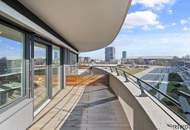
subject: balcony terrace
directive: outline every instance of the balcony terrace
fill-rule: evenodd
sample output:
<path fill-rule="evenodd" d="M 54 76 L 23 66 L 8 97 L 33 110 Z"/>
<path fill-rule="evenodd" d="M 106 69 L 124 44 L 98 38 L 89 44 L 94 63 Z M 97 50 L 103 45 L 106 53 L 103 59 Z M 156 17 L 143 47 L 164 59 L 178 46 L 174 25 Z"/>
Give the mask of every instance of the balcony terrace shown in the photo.
<path fill-rule="evenodd" d="M 54 97 L 52 101 L 36 116 L 32 125 L 29 130 L 52 130 L 56 129 L 65 130 L 94 130 L 92 129 L 104 130 L 108 129 L 113 130 L 173 130 L 174 127 L 186 126 L 187 124 L 182 120 L 179 117 L 153 97 L 145 95 L 140 95 L 142 94 L 141 90 L 137 87 L 137 83 L 131 81 L 129 82 L 125 82 L 125 78 L 121 76 L 117 76 L 117 72 L 112 72 L 107 68 L 97 67 L 99 68 L 93 68 L 89 74 L 89 70 L 85 71 L 79 71 L 84 73 L 77 76 L 76 75 L 67 77 L 67 87 Z"/>
<path fill-rule="evenodd" d="M 0 69 L 0 130 L 95 130 L 170 130 L 181 129 L 186 130 L 190 129 L 190 111 L 188 102 L 185 98 L 190 98 L 190 95 L 184 91 L 175 90 L 174 95 L 170 95 L 161 91 L 157 88 L 150 85 L 145 81 L 154 82 L 151 80 L 143 80 L 137 77 L 143 75 L 144 71 L 151 71 L 142 69 L 130 71 L 137 76 L 135 76 L 118 67 L 120 65 L 114 65 L 95 66 L 88 68 L 82 70 L 78 69 L 80 53 L 91 51 L 106 47 L 112 43 L 120 31 L 122 26 L 125 22 L 126 15 L 131 4 L 132 0 L 101 0 L 97 1 L 81 0 L 76 1 L 66 0 L 30 0 L 0 0 L 0 42 L 1 40 Z M 182 71 L 184 72 L 188 70 L 183 67 Z"/>
<path fill-rule="evenodd" d="M 67 88 L 63 90 L 46 106 L 44 110 L 43 110 L 35 117 L 33 125 L 28 129 L 31 130 L 54 129 L 69 130 L 92 129 L 90 130 L 97 129 L 104 130 L 108 129 L 119 130 L 131 130 L 129 123 L 121 106 L 116 96 L 113 92 L 107 85 L 108 80 L 105 75 L 86 75 L 84 76 L 70 76 L 67 83 Z"/>

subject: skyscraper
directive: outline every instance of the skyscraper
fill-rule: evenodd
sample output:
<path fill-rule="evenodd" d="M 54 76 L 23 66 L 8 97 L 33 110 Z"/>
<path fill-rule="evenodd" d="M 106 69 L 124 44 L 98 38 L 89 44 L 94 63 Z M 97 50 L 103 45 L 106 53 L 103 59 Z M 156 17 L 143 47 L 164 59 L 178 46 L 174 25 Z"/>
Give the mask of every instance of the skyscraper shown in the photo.
<path fill-rule="evenodd" d="M 127 62 L 127 52 L 126 51 L 122 51 L 122 53 L 121 64 L 126 64 Z"/>
<path fill-rule="evenodd" d="M 122 51 L 122 59 L 126 59 L 127 57 L 127 52 L 126 51 Z"/>
<path fill-rule="evenodd" d="M 107 62 L 111 62 L 115 60 L 115 48 L 113 47 L 109 47 L 105 48 L 105 61 Z"/>

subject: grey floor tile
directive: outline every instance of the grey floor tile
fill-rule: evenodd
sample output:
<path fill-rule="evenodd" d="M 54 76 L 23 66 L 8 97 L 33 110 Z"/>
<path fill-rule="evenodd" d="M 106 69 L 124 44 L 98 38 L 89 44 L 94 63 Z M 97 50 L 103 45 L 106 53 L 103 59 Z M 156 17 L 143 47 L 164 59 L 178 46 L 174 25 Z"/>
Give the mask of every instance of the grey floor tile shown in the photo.
<path fill-rule="evenodd" d="M 131 130 L 129 123 L 121 106 L 117 98 L 107 86 L 98 84 L 100 85 L 96 86 L 91 86 L 86 88 L 84 93 L 82 97 L 77 105 L 65 123 L 62 127 L 61 130 Z"/>

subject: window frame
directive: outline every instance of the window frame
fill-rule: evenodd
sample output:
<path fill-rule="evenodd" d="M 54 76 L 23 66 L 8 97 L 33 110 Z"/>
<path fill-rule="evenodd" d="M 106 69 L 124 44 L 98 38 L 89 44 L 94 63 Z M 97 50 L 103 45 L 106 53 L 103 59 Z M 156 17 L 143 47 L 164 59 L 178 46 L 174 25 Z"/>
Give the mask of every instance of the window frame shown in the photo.
<path fill-rule="evenodd" d="M 60 72 L 59 76 L 61 77 L 59 77 L 60 79 L 59 83 L 60 87 L 59 85 L 60 89 L 53 95 L 53 89 L 52 82 L 52 78 L 51 81 L 51 96 L 54 97 L 63 89 L 62 83 L 63 77 L 63 73 L 62 75 L 63 70 L 62 66 L 62 62 L 63 56 L 62 58 L 63 54 L 62 56 L 62 50 L 63 48 L 59 46 L 52 44 L 52 58 L 51 71 L 52 71 L 51 76 L 53 75 L 53 51 L 54 47 L 59 48 L 59 53 L 60 51 L 59 55 L 60 59 L 59 57 L 59 66 Z"/>
<path fill-rule="evenodd" d="M 1 106 L 0 107 L 0 114 L 12 107 L 19 103 L 25 99 L 27 99 L 28 95 L 29 96 L 27 92 L 27 90 L 29 87 L 28 85 L 27 87 L 28 80 L 27 82 L 26 75 L 27 73 L 25 72 L 27 71 L 26 68 L 26 55 L 28 54 L 25 54 L 30 52 L 27 52 L 26 47 L 26 43 L 28 39 L 27 36 L 28 32 L 23 30 L 24 29 L 20 28 L 13 23 L 11 24 L 12 23 L 8 22 L 6 18 L 3 18 L 3 20 L 1 16 L 0 19 L 0 24 L 7 27 L 12 29 L 23 34 L 24 38 L 23 44 L 23 48 L 21 49 L 23 49 L 22 60 L 22 68 L 21 72 L 23 73 L 22 76 L 21 80 L 22 82 L 23 91 L 24 95 L 22 95 L 19 97 L 18 97 L 13 101 L 5 104 Z"/>
<path fill-rule="evenodd" d="M 34 41 L 32 45 L 32 49 L 31 54 L 32 54 L 31 59 L 31 72 L 32 72 L 31 76 L 33 80 L 29 81 L 31 82 L 31 86 L 30 86 L 32 91 L 31 98 L 33 98 L 33 106 L 34 112 L 39 109 L 42 104 L 43 106 L 43 103 L 37 107 L 35 109 L 34 102 L 34 79 L 33 79 L 35 74 L 34 73 L 34 67 L 35 69 L 34 60 L 34 51 L 35 43 L 40 45 L 40 44 L 44 46 L 45 46 L 46 52 L 46 70 L 45 75 L 46 73 L 45 87 L 47 87 L 47 96 L 45 100 L 45 102 L 49 99 L 51 99 L 51 94 L 50 96 L 51 90 L 49 89 L 50 85 L 51 78 L 50 74 L 51 76 L 51 71 L 49 69 L 49 65 L 51 61 L 50 62 L 51 58 L 49 57 L 50 53 L 50 50 L 51 46 L 41 39 L 34 37 Z"/>
<path fill-rule="evenodd" d="M 47 54 L 48 54 L 47 58 L 47 62 L 49 74 L 50 80 L 47 80 L 50 82 L 52 78 L 51 77 L 51 70 L 49 70 L 53 67 L 48 67 L 52 65 L 52 47 L 55 46 L 59 47 L 60 49 L 60 68 L 61 72 L 60 77 L 60 91 L 58 91 L 55 95 L 56 96 L 59 92 L 64 89 L 65 86 L 63 85 L 65 84 L 64 79 L 65 74 L 64 65 L 71 65 L 70 61 L 69 61 L 71 57 L 69 56 L 69 52 L 73 52 L 74 54 L 79 55 L 64 46 L 59 45 L 39 35 L 32 31 L 13 21 L 1 15 L 0 16 L 0 24 L 1 24 L 17 31 L 23 33 L 24 38 L 23 45 L 23 67 L 22 69 L 23 75 L 22 79 L 23 83 L 24 96 L 23 97 L 19 97 L 14 101 L 7 104 L 1 106 L 0 109 L 0 114 L 8 110 L 21 102 L 26 99 L 32 99 L 33 97 L 33 87 L 31 81 L 32 83 L 33 77 L 33 72 L 32 68 L 34 55 L 34 43 L 37 42 L 38 42 L 47 46 L 48 46 L 48 50 Z M 50 84 L 48 86 L 48 98 L 50 99 L 54 98 L 52 96 L 51 87 L 53 86 L 49 86 Z"/>
<path fill-rule="evenodd" d="M 52 99 L 54 97 L 63 89 L 64 89 L 63 84 L 65 83 L 62 83 L 63 78 L 64 78 L 64 74 L 62 74 L 64 70 L 63 71 L 62 62 L 61 60 L 63 59 L 62 54 L 61 55 L 60 53 L 60 70 L 61 68 L 60 74 L 61 72 L 60 77 L 61 80 L 60 81 L 60 90 L 54 95 L 53 96 L 52 85 L 52 67 L 53 61 L 52 63 L 53 59 L 52 56 L 53 50 L 53 46 L 55 46 L 59 48 L 60 52 L 61 54 L 62 52 L 62 50 L 65 48 L 56 44 L 51 41 L 47 40 L 47 39 L 42 37 L 38 35 L 34 35 L 34 42 L 32 46 L 31 57 L 31 59 L 34 59 L 34 43 L 36 42 L 43 45 L 47 46 L 47 53 L 46 51 L 47 57 L 46 61 L 47 65 L 47 84 L 46 82 L 48 89 L 48 99 Z M 32 99 L 34 96 L 34 92 L 33 94 L 34 89 L 33 87 L 33 83 L 31 83 L 32 95 Z M 32 78 L 34 74 L 33 75 L 33 70 L 31 70 L 32 72 Z M 32 65 L 33 67 L 33 63 L 31 63 Z M 34 62 L 33 60 L 32 62 Z"/>

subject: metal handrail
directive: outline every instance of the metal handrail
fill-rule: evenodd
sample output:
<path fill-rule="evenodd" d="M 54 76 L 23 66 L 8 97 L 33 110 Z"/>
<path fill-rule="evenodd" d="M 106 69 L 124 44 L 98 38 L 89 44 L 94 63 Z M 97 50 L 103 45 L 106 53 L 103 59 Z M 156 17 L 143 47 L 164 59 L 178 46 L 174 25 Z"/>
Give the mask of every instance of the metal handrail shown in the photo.
<path fill-rule="evenodd" d="M 116 66 L 115 68 L 117 75 L 118 77 L 119 75 L 118 68 Z"/>
<path fill-rule="evenodd" d="M 123 71 L 124 76 L 125 78 L 125 82 L 128 82 L 129 81 L 125 71 Z"/>
<path fill-rule="evenodd" d="M 142 85 L 140 80 L 138 79 L 137 78 L 137 83 L 139 86 L 141 91 L 141 95 L 139 96 L 143 96 L 142 97 L 146 95 L 146 92 L 145 94 L 144 89 Z"/>
<path fill-rule="evenodd" d="M 172 103 L 173 103 L 178 106 L 180 107 L 181 106 L 179 102 L 173 98 L 165 94 L 158 89 L 154 87 L 148 83 L 137 77 L 129 73 L 124 70 L 117 68 L 117 70 L 120 70 L 124 72 L 128 75 L 129 75 L 135 79 L 137 80 L 137 84 L 138 84 L 140 88 L 142 93 L 144 93 L 144 89 L 145 89 L 141 84 L 140 86 L 138 82 L 140 82 L 148 86 L 153 89 L 157 92 L 164 96 L 165 97 L 172 101 Z M 136 80 L 131 79 L 134 81 Z M 128 77 L 128 78 L 132 79 L 129 77 Z"/>
<path fill-rule="evenodd" d="M 178 91 L 176 92 L 180 95 L 186 96 L 184 97 L 190 98 L 190 94 L 187 93 L 183 91 Z"/>

